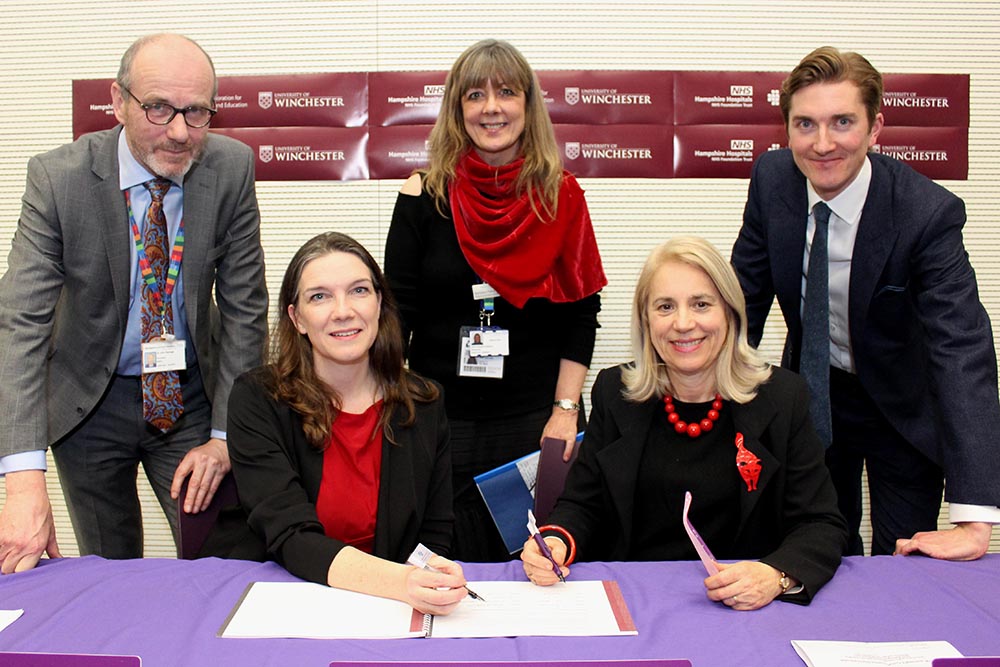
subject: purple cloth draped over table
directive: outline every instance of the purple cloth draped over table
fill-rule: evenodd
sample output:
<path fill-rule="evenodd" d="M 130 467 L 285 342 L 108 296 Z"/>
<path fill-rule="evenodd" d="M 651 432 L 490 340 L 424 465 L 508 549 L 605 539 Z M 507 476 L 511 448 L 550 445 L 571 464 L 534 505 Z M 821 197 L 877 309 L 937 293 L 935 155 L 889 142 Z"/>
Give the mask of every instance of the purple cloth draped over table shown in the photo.
<path fill-rule="evenodd" d="M 572 579 L 617 579 L 640 634 L 636 637 L 352 640 L 222 639 L 215 636 L 249 582 L 298 580 L 276 565 L 214 559 L 191 561 L 156 559 L 109 561 L 95 556 L 44 561 L 33 571 L 0 577 L 0 609 L 25 609 L 22 617 L 0 633 L 0 651 L 69 652 L 140 655 L 144 667 L 327 666 L 331 660 L 532 660 L 642 658 L 689 658 L 695 667 L 774 667 L 803 665 L 791 647 L 790 639 L 877 641 L 948 640 L 964 655 L 1000 655 L 1000 555 L 989 555 L 978 561 L 966 563 L 941 562 L 921 557 L 854 557 L 845 559 L 836 576 L 808 607 L 776 602 L 757 612 L 736 612 L 706 599 L 701 581 L 706 576 L 700 562 L 632 563 L 582 563 L 572 566 Z M 468 580 L 524 579 L 520 562 L 464 565 Z"/>

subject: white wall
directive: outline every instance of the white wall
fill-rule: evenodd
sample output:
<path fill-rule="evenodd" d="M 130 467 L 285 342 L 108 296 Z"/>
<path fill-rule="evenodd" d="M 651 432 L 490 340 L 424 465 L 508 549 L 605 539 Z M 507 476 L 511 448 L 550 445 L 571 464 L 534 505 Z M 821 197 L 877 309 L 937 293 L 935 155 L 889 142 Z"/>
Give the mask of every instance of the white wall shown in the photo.
<path fill-rule="evenodd" d="M 1000 133 L 1000 4 L 993 2 L 940 2 L 892 0 L 804 2 L 790 0 L 613 3 L 578 0 L 572 2 L 511 0 L 482 7 L 459 2 L 354 0 L 204 1 L 92 0 L 88 2 L 4 0 L 0 7 L 0 272 L 6 271 L 6 254 L 18 217 L 28 157 L 71 140 L 71 79 L 114 77 L 122 51 L 139 35 L 164 30 L 183 33 L 199 41 L 212 55 L 221 75 L 349 71 L 446 70 L 465 47 L 483 37 L 499 37 L 518 45 L 536 69 L 762 70 L 787 72 L 813 47 L 826 43 L 863 53 L 883 72 L 971 73 L 970 178 L 966 181 L 943 183 L 968 203 L 966 243 L 979 278 L 981 294 L 996 328 L 1000 318 L 1000 232 L 993 223 L 1000 218 L 998 149 Z M 651 246 L 675 234 L 696 233 L 710 238 L 727 256 L 737 232 L 747 185 L 745 180 L 584 179 L 585 187 L 610 283 L 606 291 L 594 369 L 614 364 L 627 358 L 627 305 L 638 268 Z M 379 258 L 399 181 L 363 182 L 263 182 L 258 184 L 270 292 L 275 295 L 281 274 L 295 249 L 313 234 L 333 228 L 356 236 Z M 172 555 L 173 549 L 164 519 L 152 510 L 147 515 L 147 555 Z M 75 544 L 53 473 L 50 481 L 63 553 L 75 554 Z M 783 334 L 781 322 L 772 318 L 763 348 L 777 361 Z"/>

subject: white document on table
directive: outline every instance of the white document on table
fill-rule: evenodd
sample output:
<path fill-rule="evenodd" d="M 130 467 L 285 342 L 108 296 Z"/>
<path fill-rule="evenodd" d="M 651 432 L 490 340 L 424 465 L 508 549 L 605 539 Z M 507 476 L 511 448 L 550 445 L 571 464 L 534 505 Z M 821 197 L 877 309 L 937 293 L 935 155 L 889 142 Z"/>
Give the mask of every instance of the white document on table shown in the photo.
<path fill-rule="evenodd" d="M 465 598 L 451 615 L 435 617 L 418 613 L 405 603 L 305 582 L 257 582 L 249 586 L 218 633 L 224 638 L 314 638 L 323 639 L 352 638 L 365 639 L 421 637 L 587 636 L 638 635 L 617 583 L 613 581 L 574 581 L 541 588 L 530 582 L 478 581 L 469 584 L 485 601 Z"/>
<path fill-rule="evenodd" d="M 15 621 L 23 614 L 23 609 L 18 609 L 16 610 L 0 610 L 0 631 L 3 630 Z"/>
<path fill-rule="evenodd" d="M 808 667 L 858 667 L 863 666 L 886 667 L 931 667 L 934 658 L 955 657 L 962 657 L 961 653 L 947 641 L 887 642 L 863 642 L 807 640 L 791 640 L 792 646 Z"/>
<path fill-rule="evenodd" d="M 218 634 L 228 638 L 315 638 L 319 639 L 348 638 L 366 639 L 393 638 L 423 635 L 421 627 L 411 628 L 414 610 L 406 603 L 306 582 L 255 582 L 248 587 Z"/>
<path fill-rule="evenodd" d="M 593 636 L 624 635 L 638 635 L 616 581 L 570 581 L 545 587 L 538 586 L 530 582 L 487 581 L 469 584 L 486 602 L 481 602 L 465 599 L 451 615 L 433 617 L 429 637 Z"/>

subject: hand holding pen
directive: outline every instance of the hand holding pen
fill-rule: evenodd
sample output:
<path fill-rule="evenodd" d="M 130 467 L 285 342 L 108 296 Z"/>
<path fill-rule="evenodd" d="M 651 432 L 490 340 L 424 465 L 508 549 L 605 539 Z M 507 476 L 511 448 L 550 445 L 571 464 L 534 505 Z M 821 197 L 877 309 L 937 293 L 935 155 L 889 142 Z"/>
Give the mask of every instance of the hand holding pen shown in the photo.
<path fill-rule="evenodd" d="M 524 547 L 522 554 L 525 572 L 531 580 L 540 585 L 549 585 L 555 582 L 549 579 L 549 572 L 554 573 L 560 582 L 566 583 L 560 563 L 565 559 L 566 547 L 560 542 L 554 547 L 555 553 L 550 548 L 538 530 L 533 512 L 529 509 L 527 526 L 530 536 Z M 542 565 L 539 555 L 547 561 L 546 565 Z"/>
<path fill-rule="evenodd" d="M 441 571 L 429 564 L 431 559 L 437 557 L 435 553 L 420 542 L 407 559 L 406 563 L 420 569 L 435 572 Z M 484 598 L 473 591 L 464 584 L 460 587 L 464 588 L 469 597 L 481 601 L 485 602 Z"/>

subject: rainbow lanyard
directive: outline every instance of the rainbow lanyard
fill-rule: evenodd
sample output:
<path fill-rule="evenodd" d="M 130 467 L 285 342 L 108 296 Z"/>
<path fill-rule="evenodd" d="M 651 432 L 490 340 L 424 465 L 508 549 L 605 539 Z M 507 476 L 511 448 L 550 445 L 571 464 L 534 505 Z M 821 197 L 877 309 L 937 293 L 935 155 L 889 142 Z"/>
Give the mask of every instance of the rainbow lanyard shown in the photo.
<path fill-rule="evenodd" d="M 165 334 L 166 301 L 161 295 L 160 287 L 156 277 L 153 272 L 145 250 L 141 235 L 132 210 L 130 192 L 125 189 L 125 197 L 140 270 L 143 279 L 160 309 L 161 325 Z M 163 293 L 168 300 L 172 295 L 178 275 L 183 253 L 184 239 L 184 222 L 182 218 L 179 224 L 171 254 L 166 279 L 166 285 Z"/>

